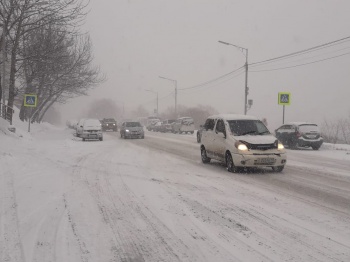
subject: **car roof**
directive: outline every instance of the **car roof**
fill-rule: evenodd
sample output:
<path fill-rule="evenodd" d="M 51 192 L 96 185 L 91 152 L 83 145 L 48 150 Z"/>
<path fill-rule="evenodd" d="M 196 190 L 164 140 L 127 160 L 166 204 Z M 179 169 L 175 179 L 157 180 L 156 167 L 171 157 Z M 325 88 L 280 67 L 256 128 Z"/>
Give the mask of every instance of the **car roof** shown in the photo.
<path fill-rule="evenodd" d="M 214 115 L 207 117 L 212 119 L 221 118 L 227 121 L 228 120 L 260 120 L 257 117 L 249 115 L 233 114 L 216 114 L 218 115 Z"/>
<path fill-rule="evenodd" d="M 303 125 L 316 125 L 317 127 L 317 124 L 316 123 L 304 122 L 290 122 L 288 123 L 283 124 L 286 125 L 294 125 L 298 126 Z"/>

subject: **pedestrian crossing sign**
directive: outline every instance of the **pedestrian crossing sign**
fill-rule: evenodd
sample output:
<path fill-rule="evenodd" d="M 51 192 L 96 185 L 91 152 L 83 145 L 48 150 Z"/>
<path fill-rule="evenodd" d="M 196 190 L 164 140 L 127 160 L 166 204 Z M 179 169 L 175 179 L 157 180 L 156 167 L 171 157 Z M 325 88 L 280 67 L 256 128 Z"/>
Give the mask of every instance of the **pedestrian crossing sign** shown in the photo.
<path fill-rule="evenodd" d="M 291 101 L 291 93 L 287 92 L 279 92 L 278 95 L 278 104 L 281 105 L 290 105 Z"/>
<path fill-rule="evenodd" d="M 29 94 L 25 94 L 24 97 L 24 106 L 29 107 L 36 107 L 37 105 L 37 95 Z"/>

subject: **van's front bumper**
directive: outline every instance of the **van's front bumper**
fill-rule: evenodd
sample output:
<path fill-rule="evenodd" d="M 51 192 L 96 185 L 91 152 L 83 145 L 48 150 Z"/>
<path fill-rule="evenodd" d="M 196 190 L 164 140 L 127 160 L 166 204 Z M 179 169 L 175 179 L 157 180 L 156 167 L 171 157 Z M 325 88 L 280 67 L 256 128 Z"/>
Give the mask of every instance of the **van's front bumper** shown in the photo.
<path fill-rule="evenodd" d="M 257 153 L 255 154 L 233 154 L 232 156 L 234 164 L 237 167 L 268 167 L 279 166 L 283 166 L 286 164 L 287 158 L 286 153 L 269 153 L 263 154 Z"/>
<path fill-rule="evenodd" d="M 102 132 L 96 133 L 98 132 L 84 132 L 81 136 L 81 138 L 88 139 L 98 139 L 102 138 L 103 134 L 102 136 Z"/>

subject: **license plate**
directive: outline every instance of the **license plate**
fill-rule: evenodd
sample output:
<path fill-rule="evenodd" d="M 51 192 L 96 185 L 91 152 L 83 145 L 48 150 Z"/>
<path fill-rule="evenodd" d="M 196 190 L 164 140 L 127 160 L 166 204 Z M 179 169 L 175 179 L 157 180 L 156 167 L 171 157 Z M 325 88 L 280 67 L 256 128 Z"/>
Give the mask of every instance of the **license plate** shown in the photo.
<path fill-rule="evenodd" d="M 316 135 L 308 135 L 307 137 L 312 139 L 316 138 Z"/>
<path fill-rule="evenodd" d="M 257 159 L 257 163 L 260 164 L 273 164 L 275 163 L 275 159 L 273 158 L 259 158 L 261 159 Z"/>

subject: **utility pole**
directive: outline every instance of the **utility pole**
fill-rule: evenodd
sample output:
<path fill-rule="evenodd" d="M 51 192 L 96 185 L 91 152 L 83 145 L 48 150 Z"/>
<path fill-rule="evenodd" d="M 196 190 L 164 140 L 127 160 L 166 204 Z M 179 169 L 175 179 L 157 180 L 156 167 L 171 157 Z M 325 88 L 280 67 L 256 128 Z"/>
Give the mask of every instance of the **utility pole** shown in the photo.
<path fill-rule="evenodd" d="M 164 79 L 174 82 L 175 86 L 175 115 L 176 119 L 178 117 L 177 112 L 177 80 L 175 80 L 167 78 L 160 76 L 158 77 Z"/>
<path fill-rule="evenodd" d="M 248 49 L 246 48 L 241 47 L 227 42 L 219 41 L 218 42 L 222 44 L 229 45 L 233 46 L 241 50 L 241 51 L 245 51 L 246 62 L 245 65 L 245 78 L 244 101 L 244 115 L 248 114 L 247 113 L 247 106 L 248 108 L 247 99 L 249 91 L 248 84 Z"/>
<path fill-rule="evenodd" d="M 158 101 L 158 92 L 151 90 L 145 89 L 145 91 L 148 91 L 156 94 L 157 96 L 156 101 L 157 115 L 158 117 L 159 113 L 159 109 L 158 104 L 159 106 Z"/>
<path fill-rule="evenodd" d="M 244 112 L 245 116 L 247 113 L 247 99 L 249 91 L 248 84 L 248 49 L 245 49 L 246 53 L 246 57 L 245 70 L 245 97 Z"/>
<path fill-rule="evenodd" d="M 1 50 L 2 48 L 2 74 L 1 78 L 2 82 L 2 98 L 4 106 L 5 104 L 5 83 L 6 65 L 6 44 L 7 30 L 7 26 L 5 23 L 3 26 L 3 30 L 2 35 L 3 33 L 2 45 Z"/>

